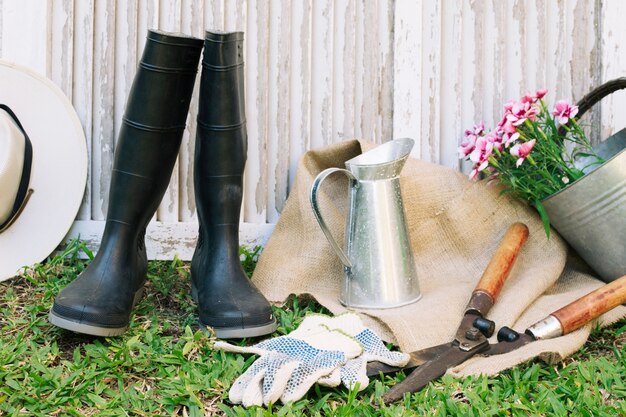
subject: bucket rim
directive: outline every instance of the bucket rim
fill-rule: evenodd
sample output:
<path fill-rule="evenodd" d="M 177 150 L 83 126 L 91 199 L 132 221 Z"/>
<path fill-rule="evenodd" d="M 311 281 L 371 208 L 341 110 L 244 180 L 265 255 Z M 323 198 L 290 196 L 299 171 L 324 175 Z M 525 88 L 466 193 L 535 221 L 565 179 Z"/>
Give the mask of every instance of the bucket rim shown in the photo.
<path fill-rule="evenodd" d="M 614 161 L 623 156 L 626 160 L 626 147 L 600 165 L 595 169 L 568 185 L 562 189 L 541 200 L 541 202 L 544 206 L 546 203 L 555 199 L 559 196 L 571 190 L 575 185 L 580 183 L 591 177 L 595 173 L 596 173 L 608 165 L 614 163 Z"/>

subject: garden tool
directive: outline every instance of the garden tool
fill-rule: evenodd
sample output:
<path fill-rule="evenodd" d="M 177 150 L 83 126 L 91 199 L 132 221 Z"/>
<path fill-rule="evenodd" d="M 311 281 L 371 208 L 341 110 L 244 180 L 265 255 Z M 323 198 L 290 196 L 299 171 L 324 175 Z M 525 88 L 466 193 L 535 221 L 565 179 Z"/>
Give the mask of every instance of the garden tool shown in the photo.
<path fill-rule="evenodd" d="M 529 327 L 521 334 L 510 328 L 505 326 L 500 329 L 497 334 L 498 344 L 489 344 L 486 338 L 478 332 L 472 332 L 476 337 L 469 340 L 472 346 L 465 346 L 458 339 L 449 344 L 436 347 L 431 352 L 439 350 L 439 354 L 427 362 L 421 361 L 419 352 L 414 353 L 408 367 L 420 366 L 404 380 L 390 389 L 382 398 L 387 403 L 393 402 L 402 398 L 405 393 L 411 393 L 419 391 L 430 382 L 440 377 L 450 368 L 462 363 L 475 355 L 490 356 L 508 353 L 537 340 L 550 339 L 568 334 L 580 328 L 589 322 L 619 305 L 626 302 L 626 275 L 595 290 L 554 312 Z M 471 332 L 472 328 L 468 328 L 467 333 Z"/>
<path fill-rule="evenodd" d="M 315 216 L 322 230 L 344 267 L 344 278 L 339 301 L 347 307 L 377 309 L 397 307 L 415 302 L 421 297 L 405 216 L 401 193 L 399 175 L 414 145 L 414 140 L 406 138 L 390 141 L 345 162 L 347 169 L 329 168 L 319 173 L 313 182 L 310 193 L 310 202 Z M 350 208 L 346 225 L 346 253 L 342 250 L 332 235 L 321 214 L 318 199 L 319 190 L 324 180 L 333 173 L 342 173 L 349 178 Z"/>
<path fill-rule="evenodd" d="M 519 223 L 513 223 L 508 229 L 477 284 L 465 309 L 465 313 L 453 342 L 435 346 L 411 353 L 409 362 L 401 368 L 393 367 L 377 362 L 369 363 L 367 370 L 367 376 L 373 376 L 382 373 L 396 372 L 400 369 L 412 369 L 424 363 L 434 359 L 450 350 L 452 345 L 462 352 L 472 352 L 478 343 L 493 335 L 495 328 L 495 323 L 485 317 L 494 304 L 501 290 L 513 267 L 517 257 L 528 237 L 529 231 L 526 225 Z"/>
<path fill-rule="evenodd" d="M 206 33 L 200 88 L 200 94 L 194 162 L 194 176 L 195 194 L 199 225 L 199 237 L 191 262 L 192 294 L 198 305 L 200 326 L 211 327 L 219 338 L 238 338 L 258 336 L 270 333 L 276 329 L 276 323 L 270 304 L 251 282 L 245 273 L 240 262 L 238 236 L 243 187 L 243 175 L 247 153 L 247 139 L 244 102 L 243 32 L 224 33 Z"/>
<path fill-rule="evenodd" d="M 51 324 L 73 331 L 100 336 L 115 336 L 123 333 L 129 325 L 131 310 L 140 297 L 146 277 L 147 261 L 144 239 L 146 226 L 155 212 L 167 188 L 177 156 L 185 126 L 202 47 L 202 39 L 149 30 L 142 58 L 130 91 L 116 149 L 109 194 L 109 202 L 105 227 L 99 251 L 89 266 L 57 296 L 49 316 Z"/>
<path fill-rule="evenodd" d="M 219 341 L 215 343 L 214 348 L 230 352 L 256 354 L 260 356 L 233 384 L 229 392 L 229 400 L 236 404 L 242 404 L 247 407 L 253 405 L 268 405 L 275 402 L 279 399 L 284 403 L 302 398 L 313 384 L 350 360 L 359 356 L 363 351 L 361 344 L 355 339 L 339 330 L 332 330 L 321 324 L 325 319 L 315 315 L 306 317 L 298 328 L 287 335 L 266 340 L 249 347 L 242 347 Z"/>

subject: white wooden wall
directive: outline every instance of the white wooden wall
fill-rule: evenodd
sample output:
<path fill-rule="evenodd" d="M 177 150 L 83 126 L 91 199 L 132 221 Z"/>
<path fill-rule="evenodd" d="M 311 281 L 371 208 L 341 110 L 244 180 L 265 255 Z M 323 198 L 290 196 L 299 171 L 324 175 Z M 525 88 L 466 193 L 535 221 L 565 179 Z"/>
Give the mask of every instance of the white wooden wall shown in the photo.
<path fill-rule="evenodd" d="M 205 29 L 245 31 L 246 86 L 249 145 L 242 230 L 242 244 L 264 243 L 286 202 L 299 157 L 307 150 L 354 137 L 380 142 L 406 136 L 416 139 L 415 157 L 463 170 L 455 151 L 464 129 L 483 119 L 491 127 L 501 118 L 503 102 L 542 87 L 549 88 L 548 103 L 561 98 L 577 100 L 594 86 L 626 73 L 626 2 L 617 0 L 135 0 L 0 0 L 0 58 L 24 64 L 50 77 L 71 99 L 85 130 L 90 157 L 90 171 L 84 202 L 70 236 L 79 234 L 97 249 L 106 213 L 108 188 L 116 137 L 148 27 L 202 36 Z M 179 160 L 166 195 L 149 230 L 148 250 L 152 258 L 190 257 L 195 244 L 196 222 L 191 162 L 195 132 L 197 93 L 193 100 Z M 588 119 L 592 136 L 597 140 L 626 125 L 626 93 L 617 93 L 597 107 Z"/>

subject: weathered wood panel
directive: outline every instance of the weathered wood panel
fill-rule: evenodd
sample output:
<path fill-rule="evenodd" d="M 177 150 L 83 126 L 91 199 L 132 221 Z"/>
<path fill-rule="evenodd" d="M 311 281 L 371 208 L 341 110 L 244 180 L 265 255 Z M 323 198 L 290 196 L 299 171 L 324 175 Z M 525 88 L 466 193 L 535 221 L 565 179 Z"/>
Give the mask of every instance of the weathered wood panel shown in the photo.
<path fill-rule="evenodd" d="M 94 29 L 93 72 L 92 145 L 91 154 L 92 170 L 91 174 L 92 186 L 92 201 L 91 206 L 92 220 L 101 220 L 105 219 L 108 202 L 108 193 L 115 148 L 115 69 L 115 43 L 117 38 L 115 31 L 115 14 L 116 4 L 115 0 L 94 1 Z M 57 35 L 55 33 L 51 33 L 52 38 Z"/>
<path fill-rule="evenodd" d="M 74 20 L 68 23 L 73 25 L 73 38 L 71 42 L 76 52 L 73 57 L 72 86 L 72 102 L 85 132 L 88 153 L 93 156 L 93 79 L 94 56 L 92 52 L 94 48 L 94 0 L 87 1 L 79 1 L 74 4 Z M 89 158 L 88 165 L 87 182 L 82 204 L 78 216 L 78 220 L 90 220 L 92 212 L 93 176 L 93 158 Z"/>
<path fill-rule="evenodd" d="M 626 76 L 626 31 L 623 18 L 626 14 L 626 2 L 616 1 L 603 1 L 600 17 L 601 24 L 600 26 L 601 32 L 599 45 L 596 46 L 601 63 L 600 67 L 596 66 L 595 71 L 601 71 L 600 79 L 604 81 Z M 600 138 L 605 138 L 622 129 L 626 128 L 626 91 L 622 90 L 611 95 L 601 101 L 601 129 L 599 134 Z"/>
<path fill-rule="evenodd" d="M 575 100 L 604 81 L 626 74 L 626 32 L 621 17 L 626 15 L 626 5 L 621 0 L 423 0 L 117 0 L 0 0 L 0 57 L 26 65 L 50 77 L 71 98 L 85 131 L 90 157 L 90 172 L 85 196 L 75 230 L 98 231 L 106 217 L 109 185 L 117 132 L 148 28 L 177 31 L 202 38 L 205 30 L 245 31 L 246 110 L 249 141 L 242 230 L 261 230 L 252 225 L 275 224 L 286 202 L 299 158 L 307 150 L 355 137 L 381 142 L 397 137 L 412 137 L 417 141 L 413 156 L 461 170 L 469 168 L 457 159 L 456 148 L 465 129 L 482 120 L 492 128 L 500 119 L 504 102 L 541 87 L 549 88 L 548 103 L 563 98 Z M 192 161 L 199 96 L 195 91 L 177 164 L 168 190 L 156 216 L 154 229 L 171 233 L 168 244 L 160 234 L 165 249 L 179 236 L 182 246 L 188 245 L 196 225 Z M 593 140 L 599 140 L 626 125 L 626 91 L 609 96 L 586 118 Z M 170 257 L 171 250 L 152 250 L 153 256 Z"/>

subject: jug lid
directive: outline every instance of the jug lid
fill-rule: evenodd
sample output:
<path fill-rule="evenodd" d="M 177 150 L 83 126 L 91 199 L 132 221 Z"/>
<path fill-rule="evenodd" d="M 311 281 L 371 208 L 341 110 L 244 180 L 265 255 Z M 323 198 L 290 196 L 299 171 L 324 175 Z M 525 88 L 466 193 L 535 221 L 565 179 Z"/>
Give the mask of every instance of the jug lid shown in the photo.
<path fill-rule="evenodd" d="M 383 180 L 397 177 L 402 169 L 415 143 L 413 139 L 407 138 L 402 138 L 389 141 L 345 162 L 346 168 L 359 180 Z"/>

